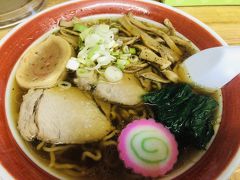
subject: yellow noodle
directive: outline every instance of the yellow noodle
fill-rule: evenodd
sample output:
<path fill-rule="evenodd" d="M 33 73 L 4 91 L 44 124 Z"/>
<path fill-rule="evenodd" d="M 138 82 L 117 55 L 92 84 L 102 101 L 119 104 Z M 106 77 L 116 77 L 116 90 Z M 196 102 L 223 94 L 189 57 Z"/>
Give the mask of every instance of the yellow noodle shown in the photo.
<path fill-rule="evenodd" d="M 36 148 L 37 150 L 41 150 L 44 145 L 45 145 L 45 142 L 43 140 L 42 142 L 38 144 Z"/>
<path fill-rule="evenodd" d="M 138 113 L 132 109 L 129 109 L 128 112 L 130 115 L 136 115 Z"/>
<path fill-rule="evenodd" d="M 101 144 L 104 146 L 113 146 L 111 145 L 117 146 L 117 142 L 112 140 L 108 140 L 110 141 L 103 141 Z"/>
<path fill-rule="evenodd" d="M 123 119 L 120 113 L 116 113 L 116 119 L 121 122 Z"/>
<path fill-rule="evenodd" d="M 111 111 L 110 116 L 111 114 L 111 119 L 116 119 L 117 114 L 116 111 L 117 106 L 116 105 L 112 105 Z"/>
<path fill-rule="evenodd" d="M 141 117 L 142 118 L 146 118 L 147 117 L 147 113 L 145 110 L 141 112 L 143 112 L 143 113 Z"/>
<path fill-rule="evenodd" d="M 121 109 L 119 114 L 121 115 L 123 119 L 127 119 L 129 116 L 129 114 L 127 110 L 123 109 Z"/>
<path fill-rule="evenodd" d="M 111 113 L 111 119 L 116 119 L 116 112 L 112 110 L 111 111 L 110 115 Z"/>
<path fill-rule="evenodd" d="M 55 163 L 53 167 L 57 169 L 75 169 L 81 171 L 82 168 L 80 166 L 73 164 L 69 164 L 67 163 L 63 164 Z"/>
<path fill-rule="evenodd" d="M 69 169 L 65 169 L 64 172 L 69 175 L 75 177 L 79 177 L 88 175 L 87 174 L 87 172 L 83 170 L 79 171 L 77 171 Z"/>
<path fill-rule="evenodd" d="M 50 157 L 50 162 L 49 166 L 52 167 L 56 166 L 55 165 L 56 158 L 54 152 L 51 152 L 49 153 Z"/>
<path fill-rule="evenodd" d="M 99 161 L 102 157 L 102 155 L 100 151 L 98 149 L 97 151 L 96 149 L 95 154 L 89 151 L 84 151 L 81 158 L 83 160 L 85 160 L 87 157 L 90 158 L 95 161 Z"/>
<path fill-rule="evenodd" d="M 43 150 L 47 152 L 48 152 L 63 151 L 68 149 L 72 147 L 74 147 L 74 145 L 63 145 L 63 146 L 49 147 L 43 147 Z"/>
<path fill-rule="evenodd" d="M 113 131 L 109 134 L 103 138 L 103 141 L 109 140 L 110 139 L 116 135 L 118 132 L 119 134 L 119 130 L 115 130 Z"/>

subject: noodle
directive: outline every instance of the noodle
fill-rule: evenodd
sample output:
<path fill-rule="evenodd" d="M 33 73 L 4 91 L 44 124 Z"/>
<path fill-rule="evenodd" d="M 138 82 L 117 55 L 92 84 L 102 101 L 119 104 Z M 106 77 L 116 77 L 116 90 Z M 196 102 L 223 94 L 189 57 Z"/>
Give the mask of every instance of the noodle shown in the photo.
<path fill-rule="evenodd" d="M 113 131 L 109 134 L 103 138 L 103 141 L 106 141 L 110 139 L 116 135 L 116 134 L 120 132 L 119 130 L 115 130 Z"/>
<path fill-rule="evenodd" d="M 100 151 L 98 149 L 97 151 L 96 149 L 95 154 L 89 151 L 84 151 L 81 158 L 83 160 L 85 160 L 87 157 L 90 158 L 95 161 L 99 161 L 102 157 L 102 155 Z"/>
<path fill-rule="evenodd" d="M 116 105 L 113 105 L 111 111 L 111 113 L 110 114 L 112 119 L 116 119 L 117 115 L 116 114 L 118 113 L 115 112 L 117 107 Z"/>
<path fill-rule="evenodd" d="M 129 114 L 127 110 L 123 109 L 121 109 L 119 114 L 119 116 L 120 114 L 123 119 L 127 119 L 129 116 Z"/>
<path fill-rule="evenodd" d="M 82 168 L 79 166 L 74 164 L 70 164 L 64 163 L 66 164 L 61 164 L 55 163 L 53 167 L 57 169 L 74 169 L 80 171 L 81 171 Z"/>
<path fill-rule="evenodd" d="M 86 171 L 85 170 L 77 171 L 69 169 L 65 169 L 64 172 L 69 175 L 75 177 L 79 177 L 87 175 Z"/>
<path fill-rule="evenodd" d="M 49 147 L 43 147 L 43 150 L 47 152 L 48 152 L 63 151 L 68 149 L 72 147 L 74 147 L 74 145 L 63 145 L 63 146 Z"/>
<path fill-rule="evenodd" d="M 55 156 L 54 152 L 51 152 L 49 153 L 50 157 L 50 162 L 49 167 L 51 167 L 55 166 L 56 157 Z"/>
<path fill-rule="evenodd" d="M 36 148 L 37 150 L 41 150 L 44 145 L 45 145 L 45 142 L 43 140 L 42 142 L 38 144 Z"/>
<path fill-rule="evenodd" d="M 110 141 L 103 141 L 101 144 L 104 146 L 113 146 L 111 145 L 117 146 L 117 142 L 112 140 L 108 140 Z"/>
<path fill-rule="evenodd" d="M 55 164 L 56 158 L 54 152 L 50 152 L 49 155 L 50 156 L 50 160 L 49 167 L 53 167 Z M 53 148 L 55 145 L 50 146 Z M 45 149 L 45 147 L 42 148 Z"/>

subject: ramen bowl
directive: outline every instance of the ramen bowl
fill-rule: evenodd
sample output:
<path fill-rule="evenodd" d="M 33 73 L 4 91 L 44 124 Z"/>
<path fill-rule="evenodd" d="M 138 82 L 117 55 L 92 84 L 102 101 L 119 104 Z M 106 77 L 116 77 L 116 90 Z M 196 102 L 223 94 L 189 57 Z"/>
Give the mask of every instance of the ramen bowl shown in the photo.
<path fill-rule="evenodd" d="M 64 175 L 48 167 L 47 162 L 43 159 L 37 158 L 33 151 L 29 148 L 21 137 L 16 128 L 16 123 L 14 120 L 14 115 L 11 110 L 10 96 L 10 92 L 13 88 L 12 83 L 14 80 L 14 74 L 18 60 L 27 49 L 47 33 L 54 31 L 61 19 L 71 19 L 76 16 L 77 17 L 102 16 L 107 17 L 118 16 L 130 12 L 139 17 L 157 22 L 162 22 L 166 17 L 170 20 L 178 32 L 190 40 L 201 50 L 212 47 L 227 45 L 221 37 L 220 37 L 208 27 L 193 17 L 179 10 L 160 3 L 146 0 L 134 0 L 130 1 L 126 0 L 104 0 L 100 1 L 94 0 L 84 0 L 82 1 L 72 1 L 61 4 L 46 10 L 27 20 L 27 21 L 13 29 L 7 36 L 2 39 L 0 46 L 0 71 L 1 73 L 0 84 L 0 159 L 1 165 L 9 175 L 17 179 L 47 179 L 64 178 Z M 237 167 L 240 160 L 239 143 L 240 145 L 240 135 L 239 131 L 240 125 L 240 98 L 239 94 L 240 82 L 240 76 L 236 76 L 232 81 L 222 88 L 222 105 L 221 122 L 210 146 L 206 152 L 188 162 L 186 166 L 175 173 L 166 176 L 165 178 L 188 179 L 212 179 L 219 178 L 226 179 Z"/>

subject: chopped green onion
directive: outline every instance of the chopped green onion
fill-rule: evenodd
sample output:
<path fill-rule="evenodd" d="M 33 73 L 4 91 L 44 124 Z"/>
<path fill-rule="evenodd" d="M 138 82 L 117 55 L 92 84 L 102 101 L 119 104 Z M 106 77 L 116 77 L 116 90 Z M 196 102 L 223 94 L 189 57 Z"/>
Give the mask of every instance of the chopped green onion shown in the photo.
<path fill-rule="evenodd" d="M 86 59 L 86 66 L 88 67 L 95 66 L 95 63 L 90 59 Z"/>
<path fill-rule="evenodd" d="M 119 56 L 120 55 L 120 51 L 118 50 L 114 51 L 110 54 L 113 56 Z"/>
<path fill-rule="evenodd" d="M 75 31 L 82 32 L 88 28 L 88 27 L 83 25 L 79 23 L 75 23 L 77 24 L 74 24 L 73 29 Z"/>
<path fill-rule="evenodd" d="M 80 49 L 83 45 L 83 42 L 81 38 L 82 37 L 79 37 L 78 44 L 78 45 Z"/>
<path fill-rule="evenodd" d="M 131 63 L 137 63 L 139 60 L 138 56 L 134 55 L 132 55 L 129 59 Z"/>
<path fill-rule="evenodd" d="M 110 82 L 116 82 L 122 79 L 123 75 L 122 71 L 118 68 L 114 66 L 110 66 L 105 70 L 104 74 L 105 78 Z"/>
<path fill-rule="evenodd" d="M 80 68 L 82 68 L 86 66 L 84 64 L 80 64 L 79 67 Z"/>
<path fill-rule="evenodd" d="M 125 59 L 126 60 L 130 58 L 131 56 L 131 54 L 121 54 L 120 57 L 120 59 Z"/>
<path fill-rule="evenodd" d="M 85 46 L 89 48 L 90 48 L 102 43 L 103 42 L 103 38 L 97 34 L 95 33 L 91 34 L 90 33 L 87 37 L 86 35 L 85 42 Z"/>
<path fill-rule="evenodd" d="M 85 38 L 89 35 L 93 33 L 94 29 L 93 25 L 92 27 L 86 29 L 82 32 L 81 32 L 80 36 L 83 41 L 85 41 Z"/>
<path fill-rule="evenodd" d="M 128 52 L 129 54 L 129 50 L 128 46 L 123 46 L 122 51 L 123 49 L 123 52 L 127 54 Z"/>
<path fill-rule="evenodd" d="M 90 49 L 89 53 L 88 51 L 88 56 L 87 56 L 90 60 L 96 52 L 99 51 L 100 47 L 101 46 L 97 45 Z"/>
<path fill-rule="evenodd" d="M 115 34 L 117 34 L 119 31 L 119 29 L 117 28 L 111 28 L 110 30 Z"/>
<path fill-rule="evenodd" d="M 84 64 L 85 65 L 86 64 L 86 60 L 80 57 L 76 59 L 81 63 L 79 64 Z"/>
<path fill-rule="evenodd" d="M 103 57 L 99 57 L 97 60 L 99 66 L 105 66 L 109 64 L 110 64 L 113 59 L 113 57 L 111 56 L 101 56 Z"/>
<path fill-rule="evenodd" d="M 122 70 L 125 69 L 126 66 L 130 64 L 130 62 L 128 60 L 118 59 L 116 63 L 117 67 Z"/>
<path fill-rule="evenodd" d="M 80 76 L 88 72 L 88 70 L 81 68 L 79 68 L 79 70 L 78 68 L 76 72 L 77 76 Z"/>
<path fill-rule="evenodd" d="M 134 48 L 129 48 L 129 53 L 135 55 L 136 53 L 136 49 Z"/>

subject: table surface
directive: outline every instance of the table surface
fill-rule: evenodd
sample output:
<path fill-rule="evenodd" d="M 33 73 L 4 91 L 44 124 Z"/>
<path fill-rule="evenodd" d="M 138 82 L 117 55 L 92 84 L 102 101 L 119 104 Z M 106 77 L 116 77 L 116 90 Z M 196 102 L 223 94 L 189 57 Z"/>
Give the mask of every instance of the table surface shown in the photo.
<path fill-rule="evenodd" d="M 177 7 L 180 9 L 192 15 L 209 26 L 210 27 L 216 32 L 230 45 L 240 45 L 240 6 L 197 6 L 193 7 Z M 48 0 L 44 8 L 49 7 L 62 2 L 64 2 L 67 0 Z M 233 174 L 230 179 L 232 180 L 236 180 L 240 179 L 240 168 L 238 168 Z M 0 30 L 0 39 L 2 39 L 12 28 L 13 27 L 9 28 L 8 28 Z"/>

